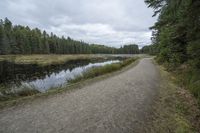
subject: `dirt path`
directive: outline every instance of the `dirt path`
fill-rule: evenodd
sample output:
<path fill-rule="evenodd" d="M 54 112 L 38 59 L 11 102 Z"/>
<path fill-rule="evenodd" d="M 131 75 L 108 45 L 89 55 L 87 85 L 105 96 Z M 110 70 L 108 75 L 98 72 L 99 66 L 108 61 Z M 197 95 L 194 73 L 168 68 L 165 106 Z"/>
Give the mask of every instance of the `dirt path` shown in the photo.
<path fill-rule="evenodd" d="M 137 132 L 135 133 L 145 132 L 145 122 L 148 118 L 152 103 L 156 94 L 159 83 L 159 74 L 151 59 L 147 58 L 141 60 L 138 65 L 120 74 L 95 83 L 80 89 L 75 90 L 69 93 L 67 92 L 50 97 L 44 100 L 34 100 L 32 103 L 4 109 L 0 111 L 0 132 L 6 133 L 57 133 L 55 132 L 64 133 L 122 133 Z"/>

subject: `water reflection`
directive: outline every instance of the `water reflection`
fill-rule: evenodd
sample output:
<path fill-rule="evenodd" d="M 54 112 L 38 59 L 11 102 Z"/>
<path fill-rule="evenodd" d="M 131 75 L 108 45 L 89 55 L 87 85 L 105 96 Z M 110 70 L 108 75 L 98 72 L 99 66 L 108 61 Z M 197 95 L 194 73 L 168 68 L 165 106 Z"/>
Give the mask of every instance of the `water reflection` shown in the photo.
<path fill-rule="evenodd" d="M 82 75 L 83 72 L 93 67 L 97 67 L 119 62 L 119 60 L 111 60 L 102 62 L 90 63 L 92 61 L 86 60 L 81 60 L 77 61 L 67 62 L 66 64 L 58 65 L 54 65 L 42 67 L 37 65 L 24 65 L 14 64 L 7 62 L 0 62 L 0 71 L 1 75 L 0 78 L 1 84 L 4 84 L 12 90 L 16 91 L 26 87 L 31 88 L 33 88 L 39 90 L 40 92 L 44 92 L 51 88 L 60 87 L 66 85 L 70 79 L 74 79 L 77 76 Z"/>

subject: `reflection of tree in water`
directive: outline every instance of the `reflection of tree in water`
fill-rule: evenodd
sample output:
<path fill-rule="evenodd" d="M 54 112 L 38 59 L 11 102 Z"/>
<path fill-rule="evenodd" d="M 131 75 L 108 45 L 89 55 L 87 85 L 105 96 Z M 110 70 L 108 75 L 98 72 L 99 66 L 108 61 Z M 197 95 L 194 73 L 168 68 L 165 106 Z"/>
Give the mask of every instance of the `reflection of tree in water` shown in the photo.
<path fill-rule="evenodd" d="M 58 73 L 63 70 L 70 70 L 70 71 L 76 67 L 79 67 L 84 66 L 90 63 L 92 61 L 88 60 L 71 60 L 73 61 L 69 61 L 63 64 L 56 65 L 40 66 L 36 64 L 16 64 L 9 62 L 5 61 L 1 61 L 0 64 L 0 83 L 2 84 L 13 83 L 11 82 L 17 83 L 21 81 L 30 81 L 38 79 L 43 79 L 47 76 L 49 76 L 53 73 Z"/>
<path fill-rule="evenodd" d="M 69 61 L 63 64 L 54 64 L 46 66 L 40 66 L 36 64 L 17 64 L 5 61 L 0 61 L 0 84 L 4 84 L 7 85 L 12 83 L 20 85 L 22 81 L 29 81 L 27 82 L 33 81 L 39 79 L 45 79 L 47 75 L 49 78 L 53 73 L 57 74 L 62 71 L 64 70 L 67 71 L 67 70 L 72 71 L 74 68 L 79 67 L 85 66 L 89 64 L 90 63 L 104 62 L 109 60 L 116 59 L 121 60 L 126 58 L 122 57 L 114 57 L 112 58 L 101 58 L 95 59 L 73 60 Z"/>

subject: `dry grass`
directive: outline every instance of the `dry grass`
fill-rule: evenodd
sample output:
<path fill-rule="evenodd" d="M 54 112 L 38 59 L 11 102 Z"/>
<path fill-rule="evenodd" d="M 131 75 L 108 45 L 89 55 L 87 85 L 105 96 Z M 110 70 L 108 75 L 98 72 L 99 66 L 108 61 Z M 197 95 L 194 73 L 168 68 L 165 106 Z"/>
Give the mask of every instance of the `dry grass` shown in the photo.
<path fill-rule="evenodd" d="M 86 59 L 90 59 L 103 58 L 107 58 L 107 56 L 99 55 L 90 55 L 86 54 L 74 55 L 57 55 L 52 54 L 48 55 L 1 55 L 0 57 L 0 61 L 8 61 L 13 62 L 17 64 L 35 64 L 42 65 L 57 64 L 61 64 L 71 60 Z"/>

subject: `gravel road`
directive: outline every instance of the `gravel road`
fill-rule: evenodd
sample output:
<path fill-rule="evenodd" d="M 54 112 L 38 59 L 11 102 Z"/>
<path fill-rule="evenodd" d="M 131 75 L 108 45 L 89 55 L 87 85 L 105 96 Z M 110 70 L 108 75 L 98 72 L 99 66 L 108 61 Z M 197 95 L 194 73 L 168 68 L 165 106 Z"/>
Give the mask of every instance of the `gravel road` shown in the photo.
<path fill-rule="evenodd" d="M 150 58 L 146 58 L 140 61 L 138 65 L 122 73 L 91 84 L 80 89 L 76 89 L 70 92 L 65 92 L 48 97 L 45 99 L 37 99 L 26 104 L 7 108 L 0 111 L 0 133 L 71 133 L 142 133 L 146 132 L 145 127 L 147 123 L 146 122 L 150 114 L 151 106 L 156 95 L 159 84 L 159 72 Z"/>

